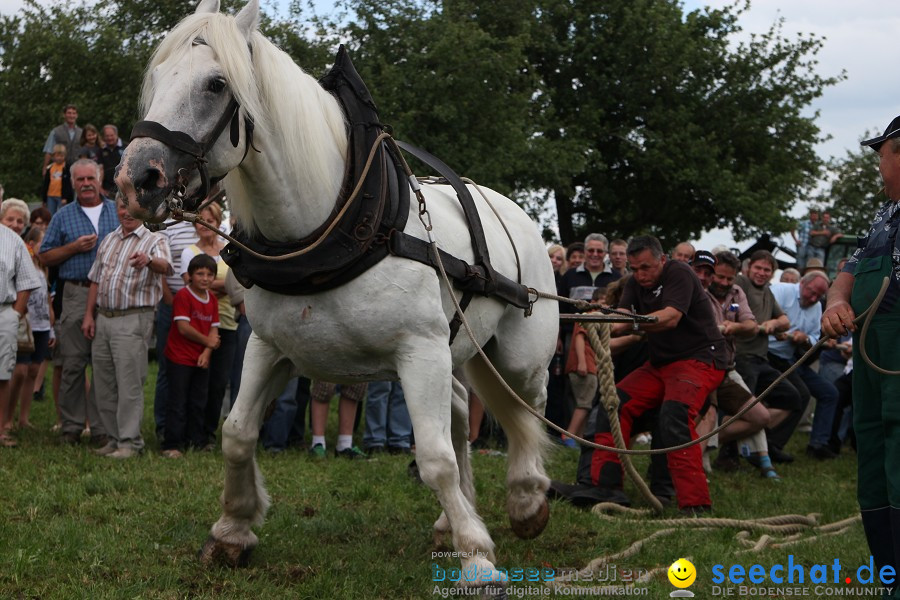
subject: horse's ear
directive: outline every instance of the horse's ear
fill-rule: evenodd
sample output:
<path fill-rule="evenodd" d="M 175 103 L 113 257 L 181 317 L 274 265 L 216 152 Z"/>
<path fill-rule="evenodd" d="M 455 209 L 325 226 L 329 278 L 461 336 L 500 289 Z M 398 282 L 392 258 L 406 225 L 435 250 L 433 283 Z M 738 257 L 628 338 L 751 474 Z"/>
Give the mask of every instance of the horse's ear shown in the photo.
<path fill-rule="evenodd" d="M 196 9 L 194 14 L 207 13 L 218 13 L 220 6 L 219 0 L 201 0 Z"/>
<path fill-rule="evenodd" d="M 258 28 L 259 20 L 259 0 L 250 0 L 235 17 L 239 31 L 249 40 L 250 34 Z"/>

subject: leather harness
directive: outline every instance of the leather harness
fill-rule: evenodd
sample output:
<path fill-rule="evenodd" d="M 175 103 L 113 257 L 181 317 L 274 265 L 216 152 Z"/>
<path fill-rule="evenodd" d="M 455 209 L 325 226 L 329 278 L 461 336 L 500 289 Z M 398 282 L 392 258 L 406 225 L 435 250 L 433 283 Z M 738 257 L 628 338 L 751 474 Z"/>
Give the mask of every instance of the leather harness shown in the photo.
<path fill-rule="evenodd" d="M 288 242 L 277 242 L 236 227 L 232 234 L 237 241 L 263 256 L 282 256 L 317 245 L 306 252 L 283 260 L 273 261 L 255 256 L 232 242 L 222 250 L 222 258 L 231 268 L 237 280 L 247 288 L 255 285 L 272 292 L 288 295 L 306 295 L 334 289 L 362 274 L 389 254 L 413 260 L 438 269 L 429 242 L 404 233 L 409 214 L 410 192 L 404 160 L 397 153 L 397 146 L 437 171 L 456 192 L 467 221 L 473 248 L 473 263 L 468 263 L 439 249 L 440 260 L 447 274 L 464 294 L 460 302 L 463 311 L 476 294 L 500 300 L 531 312 L 528 287 L 495 271 L 491 265 L 483 227 L 473 198 L 459 176 L 440 160 L 423 150 L 402 142 L 380 143 L 357 196 L 328 236 L 319 240 L 326 228 L 337 218 L 363 174 L 370 151 L 385 127 L 379 120 L 375 103 L 344 49 L 341 45 L 332 68 L 320 81 L 322 87 L 333 94 L 342 106 L 349 129 L 349 147 L 347 171 L 340 194 L 331 215 L 323 225 L 304 239 Z M 157 123 L 140 122 L 135 128 L 137 134 L 151 137 L 194 157 L 206 188 L 205 151 L 230 121 L 234 139 L 240 106 L 233 100 L 213 132 L 199 145 L 185 133 L 169 131 Z M 451 323 L 451 344 L 459 328 L 461 317 L 457 313 Z M 246 122 L 252 134 L 252 120 L 248 116 Z"/>

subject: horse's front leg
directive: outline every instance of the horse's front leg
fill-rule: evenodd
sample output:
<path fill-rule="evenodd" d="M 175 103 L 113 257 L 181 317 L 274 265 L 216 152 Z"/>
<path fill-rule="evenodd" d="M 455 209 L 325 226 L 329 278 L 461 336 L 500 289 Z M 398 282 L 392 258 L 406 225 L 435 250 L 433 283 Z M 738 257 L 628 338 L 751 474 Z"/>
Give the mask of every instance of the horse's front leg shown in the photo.
<path fill-rule="evenodd" d="M 221 501 L 223 512 L 219 520 L 213 525 L 209 538 L 200 553 L 201 561 L 207 564 L 213 561 L 221 561 L 231 566 L 244 566 L 258 541 L 250 526 L 262 524 L 269 502 L 261 473 L 255 459 L 255 451 L 264 412 L 268 403 L 285 385 L 290 375 L 289 366 L 276 349 L 253 334 L 249 340 L 245 356 L 240 390 L 234 406 L 223 424 L 223 453 L 225 461 L 225 483 Z"/>
<path fill-rule="evenodd" d="M 445 338 L 430 340 L 419 338 L 413 341 L 414 347 L 399 354 L 403 357 L 398 369 L 416 436 L 416 460 L 422 481 L 435 491 L 444 513 L 440 518 L 449 521 L 454 550 L 460 553 L 463 570 L 460 585 L 472 587 L 484 587 L 490 584 L 505 583 L 505 579 L 494 567 L 493 543 L 471 500 L 464 494 L 460 484 L 460 474 L 451 438 L 451 357 Z M 471 492 L 471 480 L 465 483 Z"/>

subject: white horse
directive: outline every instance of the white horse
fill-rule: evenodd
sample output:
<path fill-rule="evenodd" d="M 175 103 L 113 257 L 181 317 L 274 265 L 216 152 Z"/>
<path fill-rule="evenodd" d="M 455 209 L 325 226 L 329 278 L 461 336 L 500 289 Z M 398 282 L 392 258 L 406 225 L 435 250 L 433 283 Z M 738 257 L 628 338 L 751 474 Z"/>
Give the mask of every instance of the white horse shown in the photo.
<path fill-rule="evenodd" d="M 304 295 L 280 295 L 254 286 L 246 292 L 247 314 L 254 330 L 246 351 L 240 394 L 222 429 L 226 471 L 221 517 L 213 526 L 203 555 L 239 563 L 258 542 L 250 526 L 261 524 L 269 502 L 254 454 L 265 409 L 291 376 L 301 374 L 321 381 L 350 382 L 401 380 L 417 440 L 416 457 L 422 480 L 435 491 L 444 512 L 434 525 L 438 533 L 452 532 L 452 541 L 468 573 L 477 573 L 476 587 L 504 578 L 494 569 L 494 545 L 476 510 L 467 446 L 467 392 L 450 373 L 458 365 L 505 430 L 509 440 L 508 515 L 519 537 L 534 537 L 543 530 L 549 516 L 545 495 L 549 482 L 542 465 L 546 437 L 540 422 L 521 408 L 495 380 L 471 340 L 462 331 L 450 346 L 448 322 L 455 312 L 450 294 L 461 292 L 445 287 L 434 268 L 391 254 L 357 277 L 335 289 Z M 252 0 L 234 17 L 219 14 L 218 0 L 202 0 L 195 13 L 182 21 L 161 43 L 149 66 L 143 88 L 142 109 L 146 119 L 199 141 L 210 137 L 205 159 L 210 178 L 223 176 L 233 212 L 244 227 L 273 241 L 304 239 L 330 218 L 342 185 L 348 152 L 348 125 L 337 100 L 258 32 L 259 0 Z M 492 298 L 477 295 L 465 311 L 478 342 L 511 387 L 537 409 L 544 409 L 547 366 L 556 346 L 558 307 L 553 301 L 536 302 L 532 315 Z M 549 258 L 535 225 L 515 203 L 489 190 L 484 190 L 515 241 L 518 259 L 498 217 L 473 187 L 494 269 L 514 277 L 519 263 L 522 283 L 540 290 L 555 289 Z M 133 216 L 158 222 L 168 215 L 166 200 L 190 159 L 172 144 L 141 136 L 127 147 L 116 181 Z M 467 225 L 453 190 L 447 185 L 427 185 L 424 191 L 438 246 L 465 261 L 473 256 Z M 405 231 L 424 240 L 427 235 L 413 201 Z M 211 134 L 236 99 L 242 118 Z M 255 121 L 254 151 L 247 148 L 247 115 Z M 188 194 L 201 187 L 197 173 L 185 180 Z"/>

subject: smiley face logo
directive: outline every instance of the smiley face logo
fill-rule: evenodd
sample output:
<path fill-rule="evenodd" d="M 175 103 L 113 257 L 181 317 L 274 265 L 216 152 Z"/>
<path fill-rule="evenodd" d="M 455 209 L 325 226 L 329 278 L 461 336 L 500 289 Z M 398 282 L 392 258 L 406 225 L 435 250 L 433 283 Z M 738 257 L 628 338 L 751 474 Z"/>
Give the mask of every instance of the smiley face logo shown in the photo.
<path fill-rule="evenodd" d="M 671 584 L 678 588 L 686 588 L 692 585 L 696 578 L 697 573 L 693 564 L 684 558 L 680 558 L 668 568 L 668 578 Z"/>

